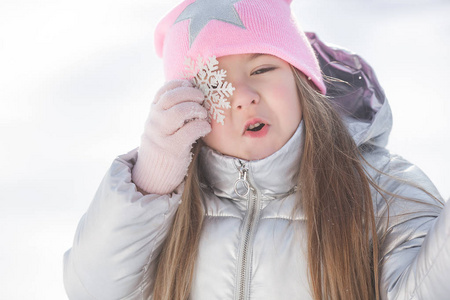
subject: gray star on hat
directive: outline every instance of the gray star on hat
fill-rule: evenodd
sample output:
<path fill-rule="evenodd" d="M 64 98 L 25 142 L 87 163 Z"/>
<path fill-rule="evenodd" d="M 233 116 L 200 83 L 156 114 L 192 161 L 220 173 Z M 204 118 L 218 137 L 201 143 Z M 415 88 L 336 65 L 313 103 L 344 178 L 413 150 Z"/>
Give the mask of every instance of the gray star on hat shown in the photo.
<path fill-rule="evenodd" d="M 189 47 L 190 47 L 202 29 L 212 20 L 217 20 L 229 23 L 245 29 L 243 23 L 233 5 L 233 4 L 243 0 L 198 0 L 186 7 L 176 20 L 174 24 L 184 20 L 190 19 L 189 30 Z"/>

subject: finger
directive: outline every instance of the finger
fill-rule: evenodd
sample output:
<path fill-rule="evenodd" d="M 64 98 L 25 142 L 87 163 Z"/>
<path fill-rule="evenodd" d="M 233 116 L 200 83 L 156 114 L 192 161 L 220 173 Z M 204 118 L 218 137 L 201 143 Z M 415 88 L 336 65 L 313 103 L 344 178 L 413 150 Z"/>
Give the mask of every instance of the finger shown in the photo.
<path fill-rule="evenodd" d="M 197 103 L 187 102 L 183 102 L 165 111 L 161 111 L 159 114 L 155 115 L 155 120 L 159 125 L 163 133 L 168 135 L 172 134 L 185 125 L 188 121 L 198 119 L 207 120 L 207 112 L 204 107 Z"/>
<path fill-rule="evenodd" d="M 197 88 L 191 87 L 186 87 L 182 86 L 168 91 L 162 95 L 157 105 L 161 109 L 166 110 L 183 102 L 190 102 L 203 103 L 205 97 L 202 91 Z"/>
<path fill-rule="evenodd" d="M 207 120 L 193 120 L 188 122 L 170 137 L 174 144 L 180 145 L 180 147 L 185 147 L 183 146 L 189 147 L 197 140 L 202 137 L 208 134 L 211 130 L 211 126 Z"/>
<path fill-rule="evenodd" d="M 175 79 L 177 80 L 172 80 L 165 83 L 157 92 L 154 99 L 153 103 L 157 104 L 156 103 L 160 101 L 161 96 L 167 92 L 167 91 L 175 89 L 175 88 L 184 86 L 185 87 L 191 87 L 193 86 L 191 82 L 189 80 L 181 79 Z"/>

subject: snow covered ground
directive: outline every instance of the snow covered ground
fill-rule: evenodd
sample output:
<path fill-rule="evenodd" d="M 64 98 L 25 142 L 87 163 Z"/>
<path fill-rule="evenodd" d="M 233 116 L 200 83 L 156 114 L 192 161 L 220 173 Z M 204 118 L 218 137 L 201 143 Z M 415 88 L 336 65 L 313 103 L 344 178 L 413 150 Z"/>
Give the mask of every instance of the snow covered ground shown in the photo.
<path fill-rule="evenodd" d="M 62 281 L 62 254 L 71 244 L 78 220 L 87 208 L 100 181 L 114 157 L 137 147 L 150 104 L 156 90 L 162 83 L 162 67 L 153 49 L 153 32 L 158 19 L 178 1 L 134 0 L 89 0 L 71 1 L 49 0 L 1 0 L 0 5 L 0 134 L 1 141 L 0 197 L 0 263 L 1 299 L 66 299 Z M 322 40 L 350 49 L 365 58 L 374 67 L 390 101 L 394 116 L 394 126 L 388 147 L 421 167 L 433 181 L 447 200 L 450 196 L 450 117 L 447 88 L 450 81 L 450 5 L 449 1 L 429 0 L 304 1 L 294 0 L 293 9 L 304 29 L 316 32 Z"/>

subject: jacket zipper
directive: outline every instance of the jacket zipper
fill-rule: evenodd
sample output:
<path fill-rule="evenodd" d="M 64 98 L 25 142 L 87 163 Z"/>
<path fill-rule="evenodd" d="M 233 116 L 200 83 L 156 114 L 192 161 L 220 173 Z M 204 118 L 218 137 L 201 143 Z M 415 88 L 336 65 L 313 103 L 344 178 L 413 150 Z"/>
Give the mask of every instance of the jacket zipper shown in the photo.
<path fill-rule="evenodd" d="M 241 197 L 247 196 L 248 205 L 247 212 L 244 221 L 243 237 L 244 237 L 240 247 L 240 263 L 238 267 L 237 285 L 238 289 L 235 298 L 239 300 L 246 300 L 249 294 L 249 290 L 251 271 L 251 264 L 252 242 L 256 227 L 259 219 L 260 211 L 260 199 L 258 191 L 250 184 L 248 176 L 248 169 L 245 165 L 241 163 L 241 168 L 239 169 L 240 175 L 235 184 L 237 186 L 239 183 L 248 186 L 248 193 L 242 195 L 238 193 Z"/>

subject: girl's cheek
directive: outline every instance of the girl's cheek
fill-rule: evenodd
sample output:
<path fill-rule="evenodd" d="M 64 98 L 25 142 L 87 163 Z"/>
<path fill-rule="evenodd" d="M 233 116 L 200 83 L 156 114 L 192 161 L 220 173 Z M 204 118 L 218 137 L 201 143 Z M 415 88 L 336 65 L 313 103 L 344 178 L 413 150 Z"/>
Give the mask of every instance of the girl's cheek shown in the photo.
<path fill-rule="evenodd" d="M 214 139 L 215 136 L 219 136 L 220 135 L 221 127 L 225 126 L 221 124 L 216 122 L 215 120 L 212 120 L 210 124 L 211 124 L 211 132 L 207 135 L 205 137 L 207 140 Z M 224 120 L 224 125 L 226 121 L 227 120 Z"/>
<path fill-rule="evenodd" d="M 227 126 L 230 121 L 229 118 L 225 117 L 223 124 L 219 123 L 212 124 L 212 128 L 211 132 L 212 132 L 216 135 L 222 135 L 226 134 L 227 130 Z"/>

